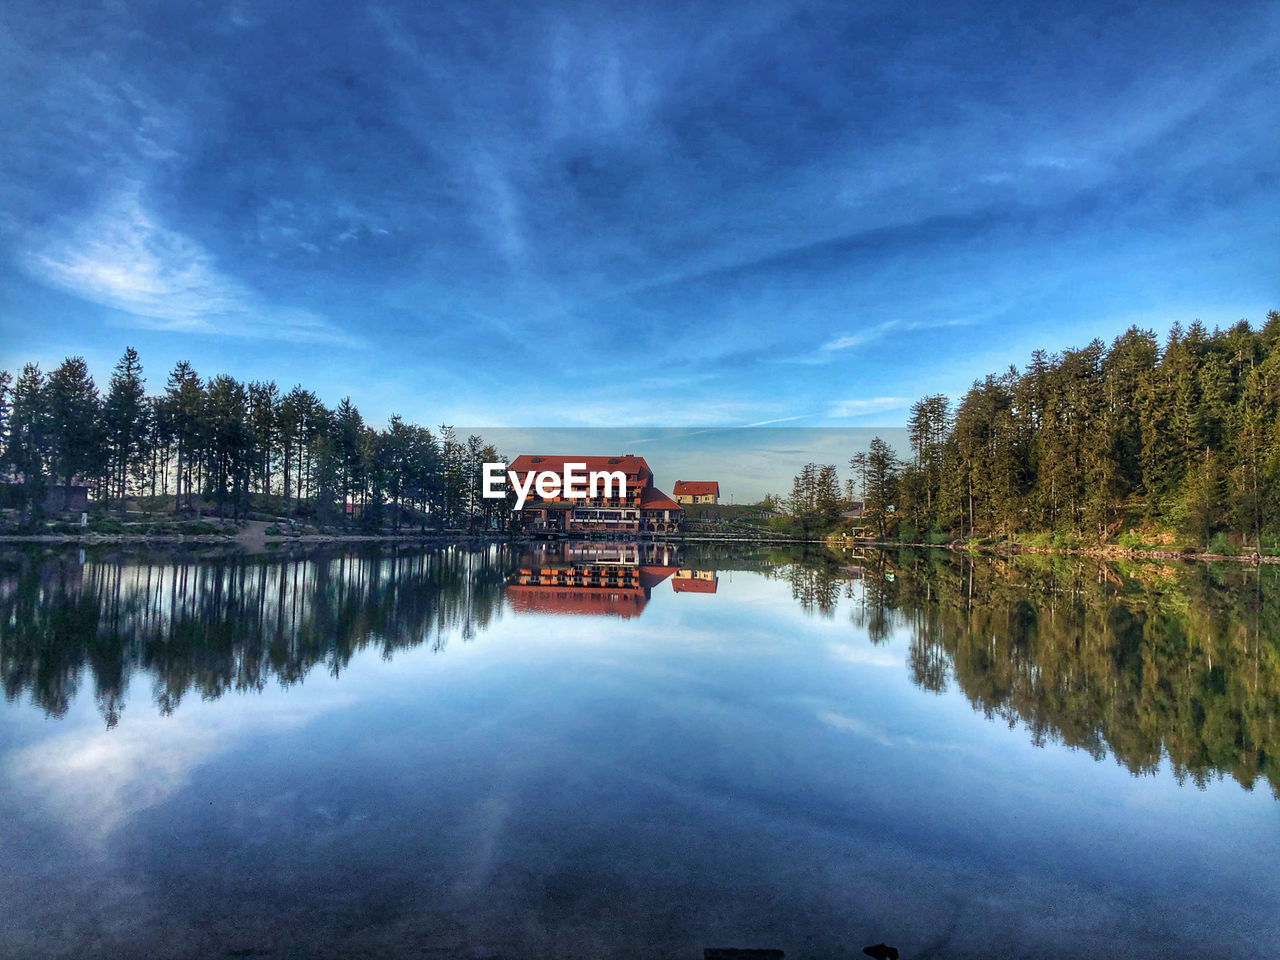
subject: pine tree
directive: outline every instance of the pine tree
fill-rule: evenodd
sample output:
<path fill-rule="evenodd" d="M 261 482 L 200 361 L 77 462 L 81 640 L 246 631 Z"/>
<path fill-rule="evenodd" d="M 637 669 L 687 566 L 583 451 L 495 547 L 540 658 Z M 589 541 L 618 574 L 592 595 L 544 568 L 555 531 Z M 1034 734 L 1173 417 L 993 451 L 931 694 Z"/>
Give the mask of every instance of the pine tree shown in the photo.
<path fill-rule="evenodd" d="M 99 395 L 83 357 L 69 357 L 50 374 L 44 392 L 49 428 L 49 463 L 51 472 L 64 481 L 64 508 L 69 507 L 71 485 L 77 474 L 86 478 L 96 475 L 103 462 L 104 446 Z"/>
<path fill-rule="evenodd" d="M 890 519 L 896 504 L 899 463 L 893 449 L 877 436 L 870 443 L 867 456 L 865 510 L 864 515 L 874 526 L 878 537 L 882 538 L 886 535 Z"/>
<path fill-rule="evenodd" d="M 133 347 L 128 347 L 113 371 L 103 411 L 110 477 L 107 486 L 108 500 L 113 493 L 123 502 L 127 494 L 128 480 L 132 469 L 136 473 L 145 448 L 148 408 L 145 392 L 145 383 L 137 352 Z"/>
<path fill-rule="evenodd" d="M 22 480 L 25 509 L 39 513 L 43 506 L 46 486 L 46 456 L 49 446 L 51 423 L 46 403 L 46 378 L 37 364 L 27 363 L 12 388 L 8 445 L 5 452 L 8 464 Z"/>
<path fill-rule="evenodd" d="M 181 512 L 185 491 L 187 506 L 191 505 L 191 490 L 194 461 L 198 459 L 203 417 L 204 391 L 200 379 L 189 362 L 181 360 L 169 375 L 166 388 L 164 416 L 176 448 L 175 501 L 175 512 Z"/>

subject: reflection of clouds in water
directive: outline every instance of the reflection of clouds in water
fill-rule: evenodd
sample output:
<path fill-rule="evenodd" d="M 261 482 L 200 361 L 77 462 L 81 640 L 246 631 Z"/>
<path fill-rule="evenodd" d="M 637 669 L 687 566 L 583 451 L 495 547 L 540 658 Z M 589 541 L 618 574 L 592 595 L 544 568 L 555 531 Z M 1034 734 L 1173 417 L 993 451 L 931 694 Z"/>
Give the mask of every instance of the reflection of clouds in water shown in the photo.
<path fill-rule="evenodd" d="M 300 727 L 326 711 L 352 703 L 354 696 L 332 692 L 309 702 L 295 696 L 283 702 L 254 696 L 240 698 L 233 712 L 209 703 L 189 704 L 170 716 L 141 713 L 114 730 L 103 730 L 95 717 L 78 730 L 61 733 L 13 752 L 2 763 L 10 788 L 25 795 L 29 802 L 43 805 L 54 818 L 64 823 L 88 852 L 102 858 L 109 837 L 134 813 L 163 803 L 189 783 L 192 773 L 210 757 L 233 748 L 237 739 L 249 733 L 283 732 Z"/>
<path fill-rule="evenodd" d="M 897 734 L 871 724 L 861 719 L 832 711 L 823 711 L 818 713 L 818 718 L 821 722 L 834 729 L 868 739 L 882 746 L 895 749 L 926 749 L 959 750 L 966 749 L 961 744 L 943 741 L 925 741 L 907 734 Z"/>
<path fill-rule="evenodd" d="M 899 747 L 903 746 L 914 747 L 921 746 L 920 742 L 909 736 L 893 736 L 879 728 L 873 726 L 860 719 L 828 711 L 819 714 L 819 719 L 828 726 L 869 739 L 886 747 Z"/>
<path fill-rule="evenodd" d="M 468 820 L 470 838 L 466 846 L 466 860 L 459 872 L 457 892 L 464 893 L 481 889 L 489 884 L 500 850 L 500 842 L 511 814 L 511 802 L 508 797 L 492 796 L 481 799 L 475 806 Z"/>
<path fill-rule="evenodd" d="M 832 657 L 848 662 L 871 666 L 898 668 L 902 666 L 902 660 L 885 647 L 859 643 L 831 643 L 828 648 Z"/>

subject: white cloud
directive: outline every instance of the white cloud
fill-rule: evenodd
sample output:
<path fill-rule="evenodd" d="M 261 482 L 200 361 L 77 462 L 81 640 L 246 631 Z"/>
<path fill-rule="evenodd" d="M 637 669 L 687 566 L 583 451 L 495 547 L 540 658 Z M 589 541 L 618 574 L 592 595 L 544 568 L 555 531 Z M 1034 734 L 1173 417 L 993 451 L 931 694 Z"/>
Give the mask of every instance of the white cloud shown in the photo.
<path fill-rule="evenodd" d="M 827 412 L 827 416 L 831 418 L 842 418 L 855 417 L 875 413 L 903 409 L 913 402 L 910 398 L 898 397 L 874 397 L 849 399 L 833 403 Z"/>
<path fill-rule="evenodd" d="M 871 326 L 852 334 L 840 336 L 826 342 L 819 347 L 819 351 L 829 353 L 845 350 L 879 340 L 899 325 L 897 321 L 888 321 Z"/>
<path fill-rule="evenodd" d="M 67 232 L 35 239 L 26 266 L 37 278 L 91 302 L 129 313 L 143 325 L 161 329 L 287 340 L 353 341 L 322 317 L 308 310 L 276 306 L 219 268 L 213 255 L 195 240 L 158 222 L 145 208 L 136 184 L 119 192 Z"/>
<path fill-rule="evenodd" d="M 868 644 L 834 643 L 829 646 L 829 652 L 833 657 L 848 662 L 872 666 L 898 668 L 902 666 L 901 657 L 896 657 L 889 649 Z"/>
<path fill-rule="evenodd" d="M 131 716 L 115 730 L 104 730 L 96 715 L 87 725 L 43 740 L 9 754 L 3 765 L 6 779 L 31 802 L 43 806 L 72 833 L 88 853 L 100 856 L 112 834 L 138 811 L 158 806 L 189 784 L 193 772 L 212 757 L 235 746 L 246 732 L 295 730 L 325 712 L 353 703 L 353 695 L 326 690 L 319 696 L 265 697 L 245 696 L 232 706 L 206 702 L 184 704 L 168 718 L 155 713 Z"/>

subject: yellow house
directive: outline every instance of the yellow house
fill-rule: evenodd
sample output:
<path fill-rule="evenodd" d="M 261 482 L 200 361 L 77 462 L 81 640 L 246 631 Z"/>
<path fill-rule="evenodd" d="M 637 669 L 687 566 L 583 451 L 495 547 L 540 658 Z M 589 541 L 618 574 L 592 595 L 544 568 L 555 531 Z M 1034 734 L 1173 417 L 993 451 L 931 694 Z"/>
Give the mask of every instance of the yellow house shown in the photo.
<path fill-rule="evenodd" d="M 673 492 L 674 499 L 681 504 L 718 504 L 719 488 L 717 481 L 676 481 Z"/>

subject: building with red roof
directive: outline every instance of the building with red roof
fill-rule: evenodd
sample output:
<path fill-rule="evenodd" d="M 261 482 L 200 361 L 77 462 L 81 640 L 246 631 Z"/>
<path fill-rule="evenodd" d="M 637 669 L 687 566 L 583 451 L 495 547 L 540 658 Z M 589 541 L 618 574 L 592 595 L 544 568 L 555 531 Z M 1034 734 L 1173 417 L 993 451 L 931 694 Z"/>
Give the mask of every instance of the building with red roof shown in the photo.
<path fill-rule="evenodd" d="M 673 490 L 674 499 L 681 504 L 718 504 L 719 492 L 718 481 L 676 481 Z"/>
<path fill-rule="evenodd" d="M 625 478 L 625 496 L 615 486 L 610 495 L 569 500 L 543 498 L 532 488 L 520 513 L 526 529 L 536 532 L 572 534 L 613 534 L 673 533 L 679 528 L 682 506 L 653 485 L 654 475 L 644 458 L 629 453 L 619 456 L 531 455 L 518 456 L 508 467 L 520 476 L 547 471 L 563 476 L 565 463 L 585 464 L 584 474 L 621 472 Z"/>

